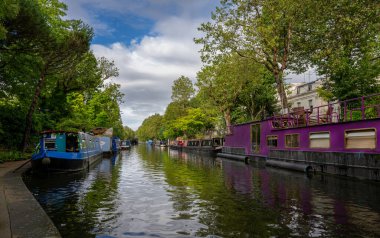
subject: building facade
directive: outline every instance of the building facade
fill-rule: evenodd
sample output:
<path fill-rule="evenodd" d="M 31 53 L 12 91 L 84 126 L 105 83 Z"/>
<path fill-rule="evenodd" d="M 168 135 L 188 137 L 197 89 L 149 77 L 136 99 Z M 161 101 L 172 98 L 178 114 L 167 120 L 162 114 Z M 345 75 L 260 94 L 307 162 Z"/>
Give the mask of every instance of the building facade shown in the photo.
<path fill-rule="evenodd" d="M 322 86 L 322 81 L 323 80 L 319 79 L 318 80 L 307 83 L 298 83 L 292 84 L 291 88 L 290 89 L 290 93 L 288 96 L 288 104 L 289 102 L 291 108 L 302 107 L 306 109 L 310 109 L 314 107 L 316 107 L 327 104 L 328 103 L 318 96 L 317 89 L 318 88 Z"/>

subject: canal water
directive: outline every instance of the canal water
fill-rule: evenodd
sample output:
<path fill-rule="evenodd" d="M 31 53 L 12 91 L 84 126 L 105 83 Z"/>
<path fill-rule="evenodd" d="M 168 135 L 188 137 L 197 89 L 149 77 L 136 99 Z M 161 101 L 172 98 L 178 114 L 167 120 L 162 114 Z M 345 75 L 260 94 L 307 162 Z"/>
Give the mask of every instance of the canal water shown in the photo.
<path fill-rule="evenodd" d="M 380 183 L 356 180 L 341 177 L 316 175 L 308 177 L 304 174 L 227 160 L 189 154 L 143 145 L 133 147 L 130 151 L 124 151 L 115 158 L 104 158 L 89 171 L 77 174 L 51 174 L 45 175 L 28 173 L 24 177 L 25 183 L 56 225 L 63 237 L 246 237 L 380 237 Z"/>

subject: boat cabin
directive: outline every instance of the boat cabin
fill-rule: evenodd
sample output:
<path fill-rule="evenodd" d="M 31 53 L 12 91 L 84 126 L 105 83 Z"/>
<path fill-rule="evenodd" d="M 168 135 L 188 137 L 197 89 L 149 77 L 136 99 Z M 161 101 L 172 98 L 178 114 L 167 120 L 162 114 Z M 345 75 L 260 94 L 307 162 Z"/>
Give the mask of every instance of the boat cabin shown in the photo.
<path fill-rule="evenodd" d="M 380 93 L 374 95 L 332 103 L 322 106 L 308 109 L 300 108 L 295 108 L 284 114 L 274 116 L 261 121 L 256 121 L 232 126 L 230 135 L 226 135 L 223 153 L 238 154 L 246 155 L 255 158 L 275 159 L 299 162 L 304 161 L 322 166 L 321 171 L 328 168 L 323 165 L 334 164 L 350 168 L 364 166 L 374 168 L 369 176 L 380 177 L 378 157 L 380 153 Z"/>

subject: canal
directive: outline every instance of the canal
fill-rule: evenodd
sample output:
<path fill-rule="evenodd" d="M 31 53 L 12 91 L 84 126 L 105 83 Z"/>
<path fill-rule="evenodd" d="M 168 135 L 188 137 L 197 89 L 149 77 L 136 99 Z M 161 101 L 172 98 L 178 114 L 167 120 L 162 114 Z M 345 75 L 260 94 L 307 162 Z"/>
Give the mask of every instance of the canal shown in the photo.
<path fill-rule="evenodd" d="M 376 182 L 361 181 L 342 177 L 317 175 L 309 177 L 304 174 L 227 160 L 177 152 L 140 144 L 112 159 L 104 158 L 89 171 L 75 174 L 51 174 L 45 175 L 28 173 L 23 177 L 27 186 L 45 210 L 64 237 L 230 237 L 380 237 L 380 184 Z"/>

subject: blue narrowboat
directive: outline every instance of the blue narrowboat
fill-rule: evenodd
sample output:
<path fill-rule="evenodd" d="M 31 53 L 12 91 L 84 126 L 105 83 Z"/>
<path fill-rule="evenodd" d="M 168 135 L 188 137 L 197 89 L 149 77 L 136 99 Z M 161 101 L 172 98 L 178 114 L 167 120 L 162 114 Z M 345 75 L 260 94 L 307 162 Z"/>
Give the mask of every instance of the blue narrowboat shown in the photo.
<path fill-rule="evenodd" d="M 79 171 L 88 168 L 93 163 L 102 158 L 102 151 L 100 147 L 99 138 L 93 136 L 89 134 L 82 132 L 54 131 L 45 131 L 41 133 L 40 143 L 37 146 L 36 150 L 32 157 L 31 161 L 33 169 L 37 170 L 62 171 Z"/>

